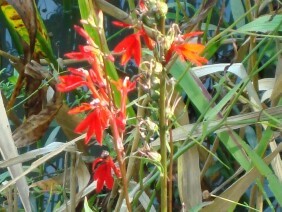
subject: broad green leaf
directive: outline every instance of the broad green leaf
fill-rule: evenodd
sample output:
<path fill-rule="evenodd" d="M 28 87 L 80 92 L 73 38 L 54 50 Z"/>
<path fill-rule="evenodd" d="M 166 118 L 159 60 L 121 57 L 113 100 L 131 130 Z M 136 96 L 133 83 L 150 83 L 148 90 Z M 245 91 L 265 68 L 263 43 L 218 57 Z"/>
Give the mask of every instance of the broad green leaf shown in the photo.
<path fill-rule="evenodd" d="M 238 20 L 242 15 L 244 15 L 245 12 L 244 7 L 242 1 L 243 0 L 231 0 L 230 2 L 230 6 L 234 21 Z M 245 21 L 246 20 L 242 19 L 238 22 L 237 21 L 236 27 L 238 28 L 244 25 L 245 25 Z"/>
<path fill-rule="evenodd" d="M 264 15 L 245 25 L 241 27 L 236 31 L 241 32 L 264 32 L 264 33 L 273 31 L 274 30 L 281 24 L 282 20 L 282 15 Z M 280 26 L 278 29 L 278 31 L 282 31 L 282 27 Z"/>

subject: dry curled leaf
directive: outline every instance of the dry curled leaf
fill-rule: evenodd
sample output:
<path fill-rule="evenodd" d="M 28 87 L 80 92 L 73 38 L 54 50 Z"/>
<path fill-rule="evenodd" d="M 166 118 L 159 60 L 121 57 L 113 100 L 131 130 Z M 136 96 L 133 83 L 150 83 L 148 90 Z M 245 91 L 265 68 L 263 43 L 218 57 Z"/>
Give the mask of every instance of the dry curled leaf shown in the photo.
<path fill-rule="evenodd" d="M 13 132 L 13 138 L 17 147 L 23 147 L 31 144 L 35 142 L 41 138 L 49 127 L 49 125 L 54 118 L 61 106 L 60 100 L 55 102 L 56 103 L 52 103 L 46 106 L 39 114 L 30 116 L 22 125 Z"/>
<path fill-rule="evenodd" d="M 67 174 L 62 173 L 53 177 L 43 180 L 38 181 L 31 184 L 30 187 L 31 188 L 36 187 L 40 188 L 42 191 L 49 192 L 54 192 L 58 191 L 59 192 L 63 186 L 66 186 L 63 188 L 69 190 L 69 180 L 70 172 L 68 168 L 67 171 L 66 169 Z M 64 185 L 64 174 L 66 176 L 65 183 Z"/>

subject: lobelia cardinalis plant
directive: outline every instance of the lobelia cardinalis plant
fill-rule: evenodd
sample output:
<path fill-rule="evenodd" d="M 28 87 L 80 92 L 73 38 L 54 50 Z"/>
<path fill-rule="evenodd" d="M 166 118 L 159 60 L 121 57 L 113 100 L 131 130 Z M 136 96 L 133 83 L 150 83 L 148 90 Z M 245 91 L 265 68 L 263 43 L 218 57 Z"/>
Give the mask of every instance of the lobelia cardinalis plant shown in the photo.
<path fill-rule="evenodd" d="M 87 40 L 87 45 L 79 46 L 79 52 L 72 52 L 65 55 L 67 57 L 79 60 L 87 60 L 91 66 L 88 70 L 81 68 L 69 68 L 70 75 L 59 76 L 59 82 L 57 85 L 57 90 L 63 92 L 67 92 L 82 86 L 86 86 L 91 92 L 93 100 L 88 103 L 82 103 L 81 105 L 70 110 L 68 114 L 75 114 L 90 111 L 86 117 L 74 130 L 77 133 L 81 133 L 87 131 L 85 140 L 85 144 L 88 144 L 91 138 L 95 136 L 98 143 L 102 145 L 104 130 L 110 126 L 113 134 L 116 153 L 120 157 L 119 164 L 122 169 L 123 164 L 122 161 L 122 156 L 124 153 L 124 149 L 122 141 L 122 135 L 125 129 L 126 121 L 126 102 L 128 93 L 135 88 L 135 82 L 131 82 L 127 76 L 124 80 L 113 81 L 107 78 L 103 63 L 103 59 L 113 60 L 112 55 L 106 55 L 100 51 L 98 47 L 86 32 L 85 30 L 77 26 L 74 27 L 76 31 Z M 96 159 L 93 163 L 93 179 L 97 181 L 97 187 L 96 191 L 100 192 L 103 187 L 104 183 L 108 189 L 112 189 L 113 183 L 113 177 L 110 170 L 114 170 L 115 176 L 121 177 L 119 169 L 115 165 L 112 158 L 107 154 Z M 122 100 L 119 109 L 115 104 L 111 96 L 113 84 L 120 91 Z"/>
<path fill-rule="evenodd" d="M 80 60 L 87 60 L 91 67 L 87 70 L 83 68 L 69 68 L 70 75 L 59 76 L 59 82 L 57 86 L 58 91 L 64 92 L 68 92 L 82 86 L 87 87 L 91 93 L 92 100 L 70 110 L 68 114 L 74 114 L 87 112 L 85 119 L 73 130 L 77 133 L 86 132 L 85 144 L 88 144 L 91 138 L 94 136 L 99 144 L 103 145 L 103 135 L 106 128 L 110 127 L 113 138 L 113 144 L 117 157 L 119 167 L 117 167 L 108 152 L 104 152 L 101 157 L 95 159 L 92 166 L 93 172 L 93 180 L 97 182 L 96 192 L 100 192 L 105 184 L 108 189 L 112 189 L 114 181 L 113 176 L 113 172 L 118 178 L 122 178 L 123 192 L 120 196 L 124 195 L 129 212 L 131 208 L 128 192 L 128 181 L 126 173 L 126 166 L 124 160 L 126 155 L 123 143 L 123 139 L 126 127 L 126 105 L 128 93 L 136 88 L 136 81 L 131 82 L 128 77 L 116 81 L 108 77 L 104 64 L 105 60 L 115 61 L 112 55 L 104 53 L 87 33 L 84 29 L 74 26 L 76 32 L 86 39 L 87 44 L 79 47 L 79 51 L 68 53 L 65 56 L 69 58 Z M 141 37 L 144 42 L 146 47 L 153 52 L 153 60 L 161 65 L 162 72 L 157 76 L 160 82 L 159 89 L 160 94 L 159 107 L 159 118 L 161 149 L 161 164 L 164 168 L 161 177 L 161 210 L 165 211 L 167 207 L 166 199 L 167 197 L 167 172 L 166 168 L 167 164 L 166 134 L 168 129 L 168 117 L 165 110 L 166 100 L 166 81 L 167 73 L 166 65 L 172 60 L 174 52 L 178 55 L 182 61 L 189 61 L 196 65 L 202 65 L 208 62 L 205 58 L 199 55 L 204 49 L 204 45 L 196 43 L 190 43 L 186 41 L 192 37 L 202 35 L 202 32 L 193 32 L 182 35 L 178 33 L 174 36 L 166 34 L 164 26 L 160 24 L 157 38 L 154 40 L 148 36 L 144 25 L 141 21 L 134 25 L 116 21 L 112 23 L 118 27 L 135 28 L 135 33 L 129 35 L 122 40 L 113 50 L 114 55 L 121 55 L 120 64 L 125 66 L 131 58 L 135 61 L 136 66 L 139 67 L 144 63 L 148 63 L 148 61 L 142 61 L 142 48 Z M 113 95 L 113 85 L 120 92 L 121 96 L 120 106 L 116 106 Z M 140 0 L 140 11 L 144 13 L 148 12 L 145 2 Z M 142 90 L 142 85 L 137 88 Z"/>

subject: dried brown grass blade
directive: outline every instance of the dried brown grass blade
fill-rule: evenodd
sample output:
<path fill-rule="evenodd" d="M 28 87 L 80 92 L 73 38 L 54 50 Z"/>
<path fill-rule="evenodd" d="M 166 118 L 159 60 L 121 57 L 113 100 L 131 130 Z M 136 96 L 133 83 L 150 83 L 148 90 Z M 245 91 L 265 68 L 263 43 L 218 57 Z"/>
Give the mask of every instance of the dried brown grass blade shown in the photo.
<path fill-rule="evenodd" d="M 87 186 L 89 182 L 90 178 L 90 174 L 85 164 L 81 159 L 80 157 L 78 158 L 76 168 L 77 166 L 76 173 L 78 187 L 78 191 L 76 194 L 75 199 L 75 203 L 76 207 L 77 205 L 80 201 L 83 198 L 88 194 L 93 191 L 96 187 L 96 181 Z M 64 204 L 59 208 L 56 210 L 57 212 L 70 211 L 71 204 L 70 200 L 65 204 Z"/>
<path fill-rule="evenodd" d="M 36 149 L 17 156 L 4 161 L 0 161 L 0 168 L 2 168 L 6 167 L 20 163 L 26 162 L 36 158 L 38 156 L 46 154 L 55 150 L 63 145 L 64 145 L 64 143 L 58 142 L 54 142 L 42 148 Z M 72 150 L 74 149 L 69 148 L 65 149 L 68 151 Z"/>
<path fill-rule="evenodd" d="M 188 210 L 202 203 L 202 196 L 200 172 L 199 161 L 199 154 L 197 145 L 189 149 L 182 155 L 178 158 L 177 162 L 177 167 L 178 187 L 180 198 L 182 203 L 185 204 L 185 208 Z M 189 123 L 188 112 L 184 109 L 186 108 L 184 102 L 180 101 L 177 105 L 174 113 L 176 117 L 182 117 L 178 121 L 179 124 L 184 125 Z M 172 100 L 173 103 L 178 97 L 176 94 Z"/>
<path fill-rule="evenodd" d="M 279 104 L 280 105 L 281 104 L 282 92 L 282 57 L 280 54 L 278 57 L 278 60 L 276 68 L 275 82 L 272 93 L 271 98 L 271 106 L 273 106 L 273 107 Z M 271 163 L 273 169 L 278 178 L 279 178 L 280 182 L 282 182 L 282 161 L 280 156 L 277 156 Z M 269 144 L 271 151 L 275 151 L 276 147 L 277 149 L 277 144 L 275 140 L 273 139 Z M 281 45 L 279 41 L 277 43 L 277 47 L 281 49 Z"/>
<path fill-rule="evenodd" d="M 31 184 L 30 187 L 39 187 L 41 190 L 46 191 L 56 191 L 56 187 L 59 186 L 63 186 L 64 180 L 64 173 L 52 177 L 45 180 L 41 180 Z M 78 192 L 82 192 L 86 187 L 89 182 L 90 178 L 90 174 L 85 164 L 81 159 L 80 156 L 77 161 L 76 168 L 76 175 L 78 183 Z M 69 169 L 65 171 L 67 172 L 65 181 L 66 180 L 65 184 L 66 188 L 69 188 L 70 182 L 69 184 L 70 176 L 70 171 Z"/>
<path fill-rule="evenodd" d="M 44 163 L 55 156 L 64 151 L 69 147 L 73 145 L 77 142 L 85 138 L 86 134 L 84 134 L 68 142 L 63 144 L 62 146 L 47 154 L 40 158 L 34 162 L 23 172 L 10 181 L 6 184 L 0 187 L 0 192 L 1 192 L 5 189 L 11 185 L 12 185 L 18 181 L 24 176 L 29 173 L 40 165 Z"/>
<path fill-rule="evenodd" d="M 9 123 L 4 106 L 1 93 L 0 91 L 0 115 L 1 119 L 0 124 L 0 149 L 2 157 L 6 160 L 13 157 L 17 157 L 18 155 L 17 149 L 14 143 Z M 27 182 L 25 178 L 20 178 L 16 183 L 20 198 L 25 209 L 25 211 L 31 211 L 31 208 L 29 200 L 29 191 Z M 16 179 L 20 176 L 24 176 L 25 175 L 21 164 L 15 164 L 17 165 L 10 166 L 9 165 L 8 170 L 12 178 L 12 179 Z M 7 185 L 6 188 L 8 187 Z"/>
<path fill-rule="evenodd" d="M 273 107 L 262 111 L 254 112 L 247 113 L 229 117 L 226 119 L 225 124 L 218 129 L 214 131 L 218 133 L 232 129 L 237 129 L 246 126 L 251 125 L 258 122 L 269 121 L 269 117 L 270 116 L 272 116 L 276 118 L 281 120 L 282 118 L 282 106 L 276 106 L 278 107 Z M 175 142 L 187 139 L 188 136 L 195 137 L 202 135 L 203 131 L 203 124 L 200 124 L 194 132 L 190 132 L 195 126 L 195 124 L 189 124 L 187 125 L 181 126 L 177 128 L 172 131 L 173 139 L 174 143 Z M 223 121 L 221 120 L 218 120 L 214 121 L 210 121 L 204 125 L 207 131 L 208 130 L 212 129 L 216 126 L 220 126 L 218 125 Z M 151 145 L 153 147 L 158 147 L 159 145 L 159 139 L 154 140 Z M 270 115 L 268 116 L 264 114 L 266 114 Z"/>

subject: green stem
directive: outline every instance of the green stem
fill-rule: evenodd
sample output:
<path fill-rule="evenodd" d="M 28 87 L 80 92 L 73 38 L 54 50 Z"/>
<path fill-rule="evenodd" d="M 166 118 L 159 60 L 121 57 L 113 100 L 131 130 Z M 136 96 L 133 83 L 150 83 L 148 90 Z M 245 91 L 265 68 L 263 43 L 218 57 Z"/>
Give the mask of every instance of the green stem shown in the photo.
<path fill-rule="evenodd" d="M 130 0 L 128 0 L 128 5 L 131 12 L 131 16 L 133 19 L 134 20 L 138 19 L 137 18 L 136 10 L 135 9 L 135 5 L 134 1 Z"/>
<path fill-rule="evenodd" d="M 168 200 L 167 173 L 167 149 L 166 132 L 167 128 L 166 111 L 166 69 L 164 66 L 160 77 L 160 92 L 159 109 L 160 107 L 159 115 L 160 137 L 160 148 L 161 160 L 161 164 L 163 168 L 163 173 L 161 173 L 160 181 L 161 183 L 161 211 L 167 211 L 168 209 Z M 165 16 L 162 16 L 160 20 L 159 28 L 161 33 L 165 36 Z M 160 49 L 160 54 L 162 58 L 163 49 Z"/>
<path fill-rule="evenodd" d="M 166 85 L 166 69 L 163 69 L 160 81 L 160 99 L 159 104 L 160 112 L 159 117 L 160 115 L 160 147 L 161 159 L 161 163 L 163 167 L 163 172 L 161 176 L 161 211 L 167 211 L 167 155 L 166 134 Z"/>
<path fill-rule="evenodd" d="M 113 119 L 111 122 L 111 128 L 113 136 L 114 142 L 114 147 L 117 154 L 117 158 L 120 168 L 122 179 L 123 188 L 121 193 L 121 197 L 123 194 L 125 198 L 128 211 L 130 212 L 132 211 L 130 202 L 129 198 L 127 182 L 126 173 L 126 165 L 123 159 L 123 155 L 124 151 L 122 142 L 122 138 L 120 137 L 116 123 L 115 119 L 114 121 Z"/>

